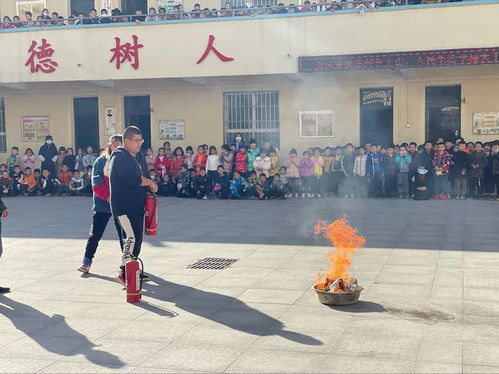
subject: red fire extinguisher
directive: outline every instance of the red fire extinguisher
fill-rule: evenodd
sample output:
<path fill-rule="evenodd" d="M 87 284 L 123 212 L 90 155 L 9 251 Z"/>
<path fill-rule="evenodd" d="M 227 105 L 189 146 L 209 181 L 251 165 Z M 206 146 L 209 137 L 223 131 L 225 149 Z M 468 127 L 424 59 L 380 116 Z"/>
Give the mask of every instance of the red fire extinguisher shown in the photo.
<path fill-rule="evenodd" d="M 158 200 L 155 194 L 150 194 L 146 197 L 145 212 L 145 234 L 151 236 L 157 235 L 158 224 L 157 219 L 158 204 Z"/>
<path fill-rule="evenodd" d="M 126 287 L 127 301 L 129 303 L 137 303 L 141 301 L 142 280 L 143 276 L 144 269 L 142 261 L 138 258 L 133 258 L 125 264 Z"/>

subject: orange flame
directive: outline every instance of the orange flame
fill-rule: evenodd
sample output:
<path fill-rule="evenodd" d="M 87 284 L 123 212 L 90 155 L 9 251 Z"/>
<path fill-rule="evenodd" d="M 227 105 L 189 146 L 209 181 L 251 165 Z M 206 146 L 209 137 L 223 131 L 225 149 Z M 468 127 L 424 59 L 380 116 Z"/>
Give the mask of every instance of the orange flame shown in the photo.
<path fill-rule="evenodd" d="M 357 230 L 348 225 L 347 219 L 339 219 L 329 224 L 325 221 L 319 221 L 315 227 L 315 235 L 321 235 L 330 240 L 333 246 L 333 251 L 327 252 L 327 258 L 331 265 L 328 270 L 317 275 L 316 285 L 317 289 L 323 290 L 327 290 L 331 283 L 340 278 L 345 285 L 352 278 L 347 272 L 351 265 L 351 257 L 355 252 L 363 247 L 365 243 L 365 238 L 357 234 Z M 336 286 L 335 290 L 339 289 Z"/>

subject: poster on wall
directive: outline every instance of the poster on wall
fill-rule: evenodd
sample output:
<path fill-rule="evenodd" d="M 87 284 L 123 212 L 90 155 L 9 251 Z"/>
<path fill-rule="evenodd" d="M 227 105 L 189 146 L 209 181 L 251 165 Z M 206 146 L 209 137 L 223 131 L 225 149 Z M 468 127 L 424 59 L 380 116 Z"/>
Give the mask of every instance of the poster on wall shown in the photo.
<path fill-rule="evenodd" d="M 50 126 L 50 116 L 22 116 L 21 119 L 22 131 L 22 135 L 21 140 L 28 142 L 33 141 L 44 142 L 46 135 L 51 135 Z"/>
<path fill-rule="evenodd" d="M 473 117 L 472 132 L 475 135 L 499 135 L 499 112 L 486 112 L 484 113 L 473 113 Z"/>
<path fill-rule="evenodd" d="M 333 110 L 325 110 L 323 111 L 300 111 L 299 115 L 300 137 L 335 137 L 334 126 L 334 114 Z"/>
<path fill-rule="evenodd" d="M 115 127 L 116 119 L 116 107 L 112 106 L 106 106 L 105 108 L 104 106 L 105 120 L 105 134 L 108 135 L 114 135 L 116 132 L 116 125 Z"/>
<path fill-rule="evenodd" d="M 173 7 L 178 4 L 182 4 L 182 1 L 176 0 L 158 0 L 158 9 L 161 8 L 163 8 L 169 13 L 173 11 Z"/>
<path fill-rule="evenodd" d="M 160 138 L 162 140 L 185 140 L 185 124 L 184 120 L 159 120 Z"/>
<path fill-rule="evenodd" d="M 101 0 L 101 5 L 100 9 L 106 9 L 110 14 L 112 7 L 112 0 Z"/>

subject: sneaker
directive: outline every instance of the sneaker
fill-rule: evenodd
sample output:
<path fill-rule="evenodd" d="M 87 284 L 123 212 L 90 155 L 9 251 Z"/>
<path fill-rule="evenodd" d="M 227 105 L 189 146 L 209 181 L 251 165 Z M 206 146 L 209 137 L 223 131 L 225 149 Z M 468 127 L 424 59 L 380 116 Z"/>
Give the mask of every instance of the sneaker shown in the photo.
<path fill-rule="evenodd" d="M 81 272 L 84 274 L 90 273 L 89 272 L 90 268 L 92 264 L 92 260 L 88 258 L 85 257 L 81 266 L 76 270 Z"/>
<path fill-rule="evenodd" d="M 5 294 L 10 292 L 10 288 L 6 287 L 0 287 L 0 294 Z"/>
<path fill-rule="evenodd" d="M 355 197 L 355 196 L 352 192 L 350 195 L 350 198 L 354 199 Z"/>
<path fill-rule="evenodd" d="M 204 197 L 203 195 L 203 200 L 207 200 L 208 199 L 206 195 Z"/>
<path fill-rule="evenodd" d="M 141 280 L 144 282 L 149 282 L 150 280 L 149 276 L 146 274 L 141 274 Z"/>
<path fill-rule="evenodd" d="M 447 194 L 441 194 L 440 197 L 440 199 L 445 200 L 447 200 L 449 198 Z"/>
<path fill-rule="evenodd" d="M 302 193 L 302 198 L 305 198 L 305 193 Z"/>
<path fill-rule="evenodd" d="M 317 194 L 316 196 L 317 198 L 321 198 L 321 194 Z"/>
<path fill-rule="evenodd" d="M 441 197 L 439 195 L 435 195 L 434 194 L 433 199 L 438 199 Z"/>
<path fill-rule="evenodd" d="M 117 279 L 119 283 L 120 283 L 124 286 L 126 286 L 126 281 L 125 274 L 124 270 L 120 269 L 118 275 Z"/>

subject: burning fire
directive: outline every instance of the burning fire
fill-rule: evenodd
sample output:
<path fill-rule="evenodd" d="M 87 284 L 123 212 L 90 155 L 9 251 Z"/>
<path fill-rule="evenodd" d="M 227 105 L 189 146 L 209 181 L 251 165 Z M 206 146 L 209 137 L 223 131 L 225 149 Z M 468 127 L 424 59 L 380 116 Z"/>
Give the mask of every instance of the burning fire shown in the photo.
<path fill-rule="evenodd" d="M 327 253 L 328 260 L 331 265 L 327 271 L 318 274 L 315 287 L 319 290 L 337 292 L 345 292 L 354 291 L 357 287 L 357 279 L 346 273 L 351 266 L 351 255 L 363 247 L 365 243 L 365 238 L 357 234 L 357 230 L 348 225 L 347 219 L 339 219 L 329 224 L 325 221 L 319 221 L 315 227 L 315 235 L 322 235 L 331 241 L 334 250 Z"/>

